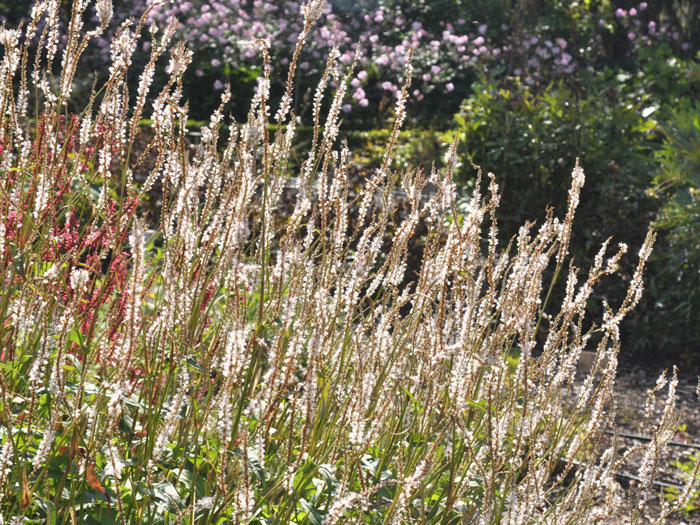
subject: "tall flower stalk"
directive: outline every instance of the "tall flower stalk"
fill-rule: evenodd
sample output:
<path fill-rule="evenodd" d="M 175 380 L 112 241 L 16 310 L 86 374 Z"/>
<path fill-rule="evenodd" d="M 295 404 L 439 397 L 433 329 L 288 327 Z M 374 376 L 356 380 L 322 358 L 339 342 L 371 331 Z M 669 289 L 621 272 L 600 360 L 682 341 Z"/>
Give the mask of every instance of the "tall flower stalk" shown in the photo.
<path fill-rule="evenodd" d="M 607 243 L 581 286 L 575 266 L 565 264 L 573 217 L 584 178 L 579 165 L 574 170 L 568 211 L 562 221 L 551 211 L 542 225 L 525 224 L 507 250 L 500 250 L 495 212 L 501 195 L 493 175 L 485 189 L 480 171 L 465 215 L 458 215 L 454 182 L 457 143 L 448 150 L 445 171 L 390 170 L 412 75 L 408 64 L 395 111 L 395 128 L 382 165 L 358 186 L 351 182 L 351 154 L 339 139 L 342 104 L 350 77 L 341 73 L 336 52 L 330 55 L 314 99 L 314 139 L 298 171 L 290 163 L 296 121 L 291 102 L 298 53 L 324 2 L 313 0 L 304 5 L 305 22 L 279 108 L 272 107 L 268 43 L 257 40 L 264 71 L 245 123 L 223 119 L 231 94 L 227 89 L 195 147 L 191 144 L 181 83 L 193 56 L 181 43 L 170 47 L 167 83 L 151 96 L 153 69 L 168 47 L 176 24 L 150 32 L 152 54 L 133 98 L 125 84 L 146 17 L 124 24 L 112 42 L 108 81 L 94 90 L 88 107 L 72 115 L 67 106 L 80 54 L 110 19 L 111 3 L 98 0 L 99 27 L 81 33 L 89 1 L 74 2 L 60 76 L 53 75 L 60 33 L 55 0 L 39 1 L 25 32 L 4 29 L 1 70 L 0 293 L 0 515 L 4 523 L 20 520 L 209 523 L 327 521 L 437 522 L 463 520 L 479 523 L 575 522 L 593 505 L 606 515 L 615 510 L 615 473 L 623 464 L 604 432 L 614 427 L 614 383 L 620 342 L 618 325 L 640 298 L 644 266 L 654 240 L 648 236 L 626 300 L 593 324 L 584 308 L 593 286 L 613 271 L 624 250 L 606 258 Z M 664 414 L 644 455 L 640 503 L 645 503 L 659 453 L 674 424 L 672 381 Z M 542 301 L 551 267 L 567 275 L 566 300 L 558 308 Z M 598 357 L 580 389 L 574 389 L 576 364 L 582 349 L 594 347 Z M 151 167 L 143 181 L 132 176 L 148 159 Z M 140 151 L 134 145 L 141 134 L 150 138 Z M 29 45 L 40 26 L 39 48 Z M 162 203 L 148 208 L 154 193 Z"/>

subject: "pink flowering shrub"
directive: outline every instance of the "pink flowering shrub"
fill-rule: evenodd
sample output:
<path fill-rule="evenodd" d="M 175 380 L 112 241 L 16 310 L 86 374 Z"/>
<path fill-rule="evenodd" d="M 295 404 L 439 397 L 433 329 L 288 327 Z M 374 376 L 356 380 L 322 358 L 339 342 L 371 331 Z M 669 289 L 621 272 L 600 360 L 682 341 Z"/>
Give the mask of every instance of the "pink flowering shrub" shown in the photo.
<path fill-rule="evenodd" d="M 462 99 L 470 94 L 473 81 L 479 74 L 518 76 L 528 87 L 545 86 L 554 81 L 564 80 L 575 86 L 580 72 L 619 60 L 646 61 L 652 48 L 669 45 L 677 56 L 690 56 L 697 47 L 697 4 L 689 5 L 686 15 L 683 10 L 665 9 L 662 1 L 617 7 L 618 2 L 583 5 L 561 0 L 543 0 L 523 3 L 506 10 L 491 1 L 440 0 L 417 2 L 405 0 L 353 1 L 335 0 L 327 3 L 318 22 L 318 30 L 308 35 L 298 66 L 305 76 L 321 73 L 330 50 L 339 46 L 338 68 L 346 74 L 356 59 L 351 97 L 342 108 L 361 128 L 367 124 L 369 101 L 385 107 L 399 96 L 401 75 L 410 51 L 416 74 L 410 95 L 417 116 L 425 104 L 417 104 L 427 97 L 428 105 L 449 116 L 456 111 Z M 261 37 L 269 40 L 272 68 L 277 71 L 285 71 L 303 25 L 299 0 L 272 1 L 254 0 L 189 0 L 164 4 L 151 11 L 147 23 L 164 27 L 173 16 L 181 22 L 177 34 L 195 52 L 196 62 L 193 78 L 185 83 L 187 96 L 194 100 L 193 110 L 200 119 L 218 105 L 216 100 L 228 80 L 248 96 L 261 72 L 254 47 L 248 44 Z M 108 32 L 95 38 L 96 46 L 88 49 L 92 69 L 109 57 L 109 40 L 124 19 L 141 16 L 142 1 L 122 0 L 115 8 L 115 19 Z M 300 77 L 296 90 L 313 92 L 313 84 Z M 146 53 L 151 44 L 148 38 L 140 38 L 136 45 Z M 213 86 L 216 96 L 209 96 L 197 88 L 203 84 Z M 295 110 L 299 114 L 309 110 L 309 104 L 298 103 Z M 237 117 L 243 118 L 247 109 L 235 107 Z M 273 98 L 283 88 L 273 82 Z M 90 83 L 83 80 L 82 91 L 89 91 Z M 58 45 L 65 45 L 65 34 Z"/>

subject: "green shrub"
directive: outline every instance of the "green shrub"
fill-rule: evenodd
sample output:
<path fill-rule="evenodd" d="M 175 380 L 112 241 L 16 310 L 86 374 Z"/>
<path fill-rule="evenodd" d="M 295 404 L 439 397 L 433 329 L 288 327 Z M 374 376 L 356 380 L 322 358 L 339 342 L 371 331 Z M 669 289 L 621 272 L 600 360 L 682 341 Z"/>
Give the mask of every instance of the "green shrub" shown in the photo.
<path fill-rule="evenodd" d="M 656 224 L 661 234 L 661 244 L 654 256 L 651 267 L 654 278 L 650 283 L 646 307 L 659 320 L 654 323 L 665 327 L 661 341 L 649 334 L 650 343 L 676 347 L 689 365 L 695 365 L 700 359 L 700 327 L 697 322 L 697 313 L 700 308 L 700 208 L 700 105 L 685 101 L 661 127 L 664 141 L 657 155 L 660 169 L 654 181 L 653 194 L 663 203 Z"/>
<path fill-rule="evenodd" d="M 654 113 L 656 108 L 648 96 L 641 96 L 624 84 L 631 76 L 614 75 L 610 70 L 595 87 L 573 89 L 560 82 L 541 89 L 528 87 L 516 80 L 504 84 L 484 77 L 455 118 L 455 132 L 460 139 L 463 158 L 471 157 L 485 171 L 498 172 L 501 166 L 507 166 L 502 178 L 504 194 L 500 210 L 501 228 L 507 238 L 515 235 L 522 220 L 543 219 L 546 207 L 566 199 L 566 180 L 563 176 L 578 156 L 586 167 L 588 185 L 583 191 L 571 250 L 577 264 L 590 265 L 593 249 L 614 234 L 617 242 L 640 243 L 656 211 L 656 202 L 647 195 L 655 169 L 653 155 L 656 139 Z M 606 287 L 603 298 L 618 302 L 624 293 L 624 286 Z M 638 348 L 635 331 L 626 335 L 628 357 L 633 355 L 632 349 Z M 462 186 L 467 186 L 472 176 L 466 165 L 458 180 Z M 631 261 L 623 260 L 622 274 L 631 275 Z M 597 308 L 601 299 L 599 295 L 590 307 Z"/>

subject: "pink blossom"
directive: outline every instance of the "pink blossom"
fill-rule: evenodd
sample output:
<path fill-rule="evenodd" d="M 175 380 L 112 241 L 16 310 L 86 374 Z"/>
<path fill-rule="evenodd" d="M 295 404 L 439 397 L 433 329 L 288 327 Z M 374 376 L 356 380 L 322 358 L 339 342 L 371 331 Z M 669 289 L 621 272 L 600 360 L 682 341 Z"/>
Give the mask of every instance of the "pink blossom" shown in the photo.
<path fill-rule="evenodd" d="M 441 71 L 441 67 L 437 65 L 433 65 L 432 67 L 431 65 L 431 71 L 433 74 L 437 74 Z"/>
<path fill-rule="evenodd" d="M 445 85 L 447 92 L 452 92 L 454 89 L 454 84 L 450 82 Z"/>
<path fill-rule="evenodd" d="M 430 73 L 426 73 L 422 75 L 422 78 L 424 82 L 429 82 L 432 78 L 431 74 Z"/>
<path fill-rule="evenodd" d="M 362 107 L 366 107 L 370 104 L 369 103 L 368 99 L 364 98 L 359 101 L 359 105 Z"/>
<path fill-rule="evenodd" d="M 624 10 L 620 8 L 619 8 L 615 10 L 615 16 L 619 18 L 625 17 L 627 14 L 628 13 Z"/>
<path fill-rule="evenodd" d="M 434 40 L 430 42 L 430 44 L 433 48 L 437 48 L 436 49 L 440 47 L 440 42 L 436 40 Z"/>
<path fill-rule="evenodd" d="M 646 10 L 648 6 L 647 2 L 641 2 L 639 5 L 639 10 L 641 11 Z"/>
<path fill-rule="evenodd" d="M 353 98 L 357 100 L 361 100 L 366 99 L 366 95 L 365 91 L 361 88 L 359 88 L 352 94 Z"/>
<path fill-rule="evenodd" d="M 360 79 L 356 78 L 353 78 L 351 82 L 351 84 L 352 86 L 357 88 L 358 87 L 362 84 L 361 83 Z"/>
<path fill-rule="evenodd" d="M 377 35 L 372 35 L 369 37 L 369 41 L 372 43 L 374 43 L 378 42 L 379 38 Z"/>
<path fill-rule="evenodd" d="M 474 45 L 476 46 L 480 46 L 484 44 L 485 40 L 483 37 L 479 36 L 473 42 Z"/>
<path fill-rule="evenodd" d="M 375 63 L 379 65 L 386 65 L 388 64 L 390 60 L 389 59 L 386 55 L 381 55 L 375 59 Z"/>
<path fill-rule="evenodd" d="M 351 104 L 345 104 L 342 106 L 342 110 L 346 113 L 348 113 L 350 112 L 352 108 Z"/>
<path fill-rule="evenodd" d="M 637 15 L 637 11 L 633 6 L 629 11 L 629 15 L 632 17 L 636 16 Z"/>
<path fill-rule="evenodd" d="M 366 79 L 368 75 L 366 71 L 362 70 L 357 74 L 357 78 L 361 79 L 359 80 L 364 80 Z"/>
<path fill-rule="evenodd" d="M 487 29 L 487 24 L 482 24 L 478 26 L 478 31 L 480 35 L 484 35 L 486 33 Z"/>
<path fill-rule="evenodd" d="M 675 40 L 679 40 L 680 36 L 680 33 L 676 31 L 672 34 L 672 38 Z"/>

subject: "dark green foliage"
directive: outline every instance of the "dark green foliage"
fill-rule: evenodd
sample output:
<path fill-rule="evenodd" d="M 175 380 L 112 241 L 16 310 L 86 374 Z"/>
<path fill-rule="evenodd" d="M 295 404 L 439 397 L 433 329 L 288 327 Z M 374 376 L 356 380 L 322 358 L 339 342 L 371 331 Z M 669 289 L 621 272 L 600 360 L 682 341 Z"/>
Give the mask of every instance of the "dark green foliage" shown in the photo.
<path fill-rule="evenodd" d="M 700 305 L 700 247 L 700 210 L 697 191 L 700 186 L 700 136 L 698 108 L 689 107 L 677 113 L 662 127 L 663 145 L 655 117 L 659 114 L 659 97 L 654 96 L 645 75 L 608 70 L 596 77 L 593 87 L 572 89 L 557 81 L 538 91 L 515 81 L 506 83 L 483 77 L 454 119 L 464 158 L 469 156 L 487 172 L 499 173 L 503 188 L 500 225 L 507 237 L 514 236 L 524 219 L 542 219 L 545 206 L 565 201 L 570 168 L 578 157 L 586 172 L 587 182 L 582 193 L 572 251 L 577 267 L 589 265 L 600 244 L 612 234 L 616 241 L 638 246 L 660 207 L 660 242 L 646 282 L 645 305 L 625 324 L 626 357 L 636 359 L 691 362 L 697 358 L 698 329 L 693 327 Z M 624 297 L 624 287 L 609 283 L 603 296 L 594 297 L 591 307 L 596 310 L 604 297 L 610 304 L 618 304 Z M 632 276 L 634 257 L 624 259 L 623 275 Z M 463 167 L 461 183 L 466 186 L 473 175 L 470 168 Z M 675 83 L 674 92 L 691 89 L 692 84 Z M 678 68 L 670 67 L 669 82 L 678 74 Z M 656 200 L 649 190 L 653 183 L 657 185 Z M 654 157 L 656 150 L 661 164 L 661 175 Z"/>
<path fill-rule="evenodd" d="M 583 240 L 576 250 L 579 258 L 589 254 L 616 229 L 629 237 L 623 240 L 633 243 L 642 239 L 653 216 L 653 203 L 644 193 L 652 179 L 654 168 L 651 145 L 655 123 L 641 106 L 643 101 L 629 100 L 620 87 L 601 88 L 602 96 L 589 94 L 583 90 L 575 91 L 560 83 L 552 84 L 539 92 L 517 82 L 500 83 L 484 78 L 455 117 L 463 153 L 469 156 L 487 172 L 501 173 L 503 177 L 503 196 L 502 227 L 508 235 L 514 235 L 518 224 L 524 219 L 540 219 L 543 207 L 566 200 L 569 171 L 578 157 L 586 171 L 587 182 L 581 198 L 578 238 Z M 464 180 L 471 176 L 470 171 L 464 171 Z"/>
<path fill-rule="evenodd" d="M 654 312 L 655 324 L 663 324 L 666 328 L 663 332 L 659 332 L 666 347 L 673 346 L 690 363 L 697 364 L 700 359 L 700 325 L 699 321 L 700 301 L 700 105 L 686 102 L 674 112 L 661 127 L 664 141 L 657 154 L 660 170 L 654 181 L 654 193 L 663 203 L 656 225 L 662 234 L 662 244 L 657 249 L 650 268 L 655 278 L 649 283 L 646 309 Z"/>

